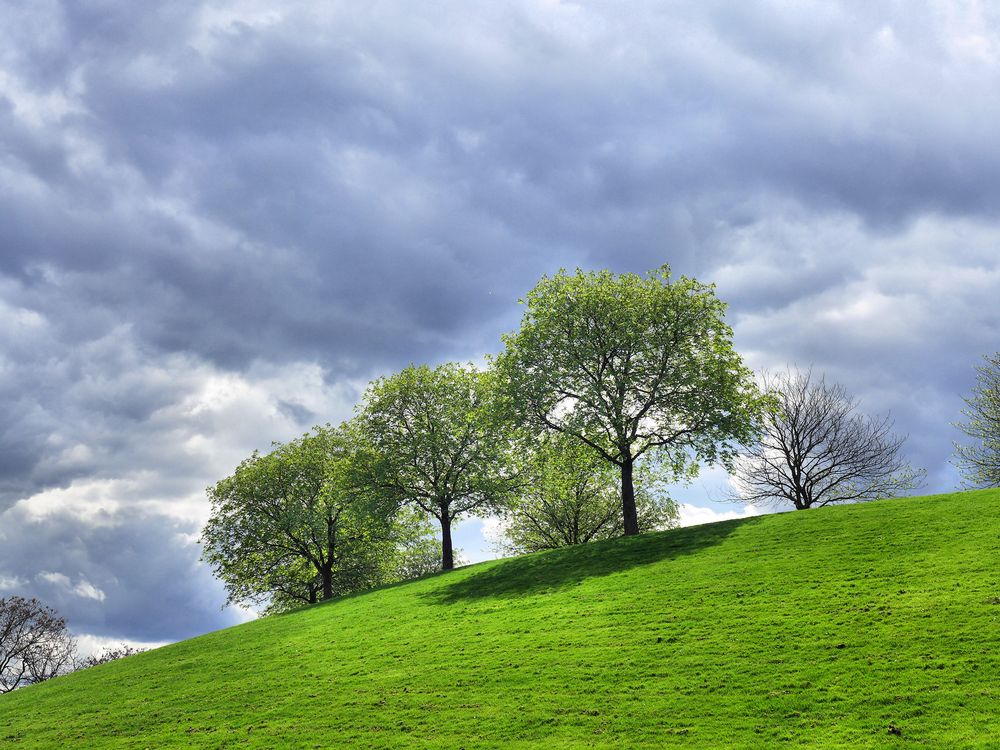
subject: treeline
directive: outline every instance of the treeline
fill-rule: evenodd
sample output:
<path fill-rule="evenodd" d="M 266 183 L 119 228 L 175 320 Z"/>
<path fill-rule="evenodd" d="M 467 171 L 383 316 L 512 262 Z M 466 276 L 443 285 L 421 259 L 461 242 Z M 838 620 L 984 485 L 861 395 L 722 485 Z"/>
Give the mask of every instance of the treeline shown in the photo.
<path fill-rule="evenodd" d="M 760 504 L 790 503 L 798 510 L 902 494 L 919 486 L 924 473 L 908 466 L 889 417 L 868 417 L 844 389 L 807 369 L 755 376 L 738 355 L 713 286 L 686 277 L 672 278 L 666 265 L 645 275 L 576 271 L 543 278 L 526 296 L 520 329 L 502 337 L 504 350 L 481 367 L 453 363 L 413 366 L 370 384 L 350 421 L 319 428 L 266 454 L 255 453 L 208 491 L 213 511 L 202 535 L 204 558 L 226 585 L 230 601 L 279 610 L 455 566 L 452 532 L 455 522 L 471 515 L 500 515 L 504 520 L 505 550 L 515 554 L 670 527 L 678 522 L 678 508 L 663 490 L 664 484 L 692 478 L 703 464 L 720 464 L 732 474 L 735 500 Z M 963 459 L 973 466 L 978 455 L 965 451 Z"/>
<path fill-rule="evenodd" d="M 688 278 L 672 280 L 666 267 L 646 275 L 577 272 L 545 278 L 527 295 L 521 329 L 504 337 L 505 350 L 483 369 L 470 365 L 412 366 L 370 384 L 351 421 L 319 428 L 264 455 L 256 453 L 208 491 L 213 513 L 202 534 L 204 556 L 227 587 L 230 600 L 280 610 L 455 565 L 452 532 L 456 521 L 471 515 L 497 514 L 506 518 L 509 551 L 531 551 L 675 525 L 677 506 L 662 490 L 663 483 L 693 475 L 700 461 L 729 461 L 738 442 L 749 440 L 766 401 L 732 346 L 731 331 L 723 322 L 724 306 L 710 287 Z M 435 537 L 441 541 L 436 558 L 429 553 Z"/>
<path fill-rule="evenodd" d="M 202 534 L 203 556 L 227 588 L 229 601 L 276 611 L 454 567 L 452 532 L 455 522 L 470 515 L 499 515 L 504 519 L 504 551 L 517 554 L 676 526 L 679 510 L 663 486 L 695 476 L 701 463 L 722 465 L 731 473 L 734 501 L 806 509 L 899 495 L 920 486 L 924 473 L 907 465 L 890 417 L 868 417 L 844 388 L 809 370 L 788 369 L 755 377 L 736 353 L 715 288 L 688 278 L 671 279 L 667 266 L 645 275 L 576 271 L 543 278 L 525 298 L 521 329 L 503 336 L 504 350 L 484 367 L 454 364 L 412 366 L 370 384 L 350 421 L 320 427 L 265 454 L 256 452 L 207 491 L 213 508 Z M 138 652 L 127 644 L 81 659 L 64 620 L 36 599 L 0 598 L 0 693 Z M 1000 355 L 986 357 L 958 426 L 969 440 L 956 444 L 956 463 L 966 487 L 1000 487 Z"/>

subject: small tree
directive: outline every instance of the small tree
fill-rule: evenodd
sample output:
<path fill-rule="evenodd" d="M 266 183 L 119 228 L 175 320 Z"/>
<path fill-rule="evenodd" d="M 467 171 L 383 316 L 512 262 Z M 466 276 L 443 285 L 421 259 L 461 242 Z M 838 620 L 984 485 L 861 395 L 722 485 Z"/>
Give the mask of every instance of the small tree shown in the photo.
<path fill-rule="evenodd" d="M 748 440 L 761 402 L 751 374 L 732 347 L 732 332 L 723 321 L 725 306 L 715 295 L 712 287 L 684 277 L 672 281 L 667 266 L 643 276 L 608 272 L 560 274 L 542 279 L 523 301 L 526 307 L 520 330 L 503 337 L 507 349 L 495 361 L 509 408 L 521 422 L 567 434 L 583 443 L 619 471 L 624 534 L 636 534 L 640 531 L 634 484 L 635 465 L 645 454 L 655 454 L 657 462 L 678 476 L 696 471 L 698 460 L 728 462 L 737 442 Z"/>
<path fill-rule="evenodd" d="M 365 433 L 377 453 L 370 481 L 395 502 L 415 506 L 438 521 L 441 531 L 441 566 L 444 571 L 455 567 L 451 528 L 456 519 L 477 511 L 491 511 L 503 506 L 517 486 L 511 468 L 508 429 L 495 412 L 488 375 L 472 367 L 449 363 L 436 368 L 411 366 L 392 376 L 374 381 L 367 391 L 360 414 Z"/>
<path fill-rule="evenodd" d="M 395 508 L 359 483 L 357 471 L 358 437 L 349 423 L 336 428 L 319 428 L 297 440 L 277 447 L 267 455 L 254 454 L 239 465 L 234 474 L 208 489 L 213 511 L 202 533 L 203 556 L 227 587 L 230 601 L 266 605 L 274 611 L 371 587 L 383 582 L 392 556 L 391 521 Z"/>
<path fill-rule="evenodd" d="M 19 687 L 47 680 L 71 670 L 75 652 L 75 642 L 68 632 L 65 620 L 57 615 L 55 611 L 35 599 L 26 599 L 16 596 L 0 600 L 0 693 L 9 692 Z"/>
<path fill-rule="evenodd" d="M 407 580 L 442 571 L 442 563 L 440 546 L 433 526 L 426 515 L 418 508 L 404 506 L 394 520 L 396 548 L 392 565 L 392 576 L 394 580 Z"/>
<path fill-rule="evenodd" d="M 517 554 L 580 544 L 622 535 L 624 528 L 620 502 L 618 473 L 613 465 L 603 459 L 585 444 L 562 433 L 554 433 L 543 438 L 542 444 L 529 462 L 521 495 L 506 518 L 504 532 L 507 542 L 498 546 L 505 552 Z M 678 516 L 677 504 L 664 495 L 656 493 L 652 473 L 641 468 L 636 472 L 635 497 L 640 533 L 676 526 Z"/>
<path fill-rule="evenodd" d="M 858 402 L 839 384 L 828 385 L 824 378 L 814 379 L 811 371 L 790 370 L 776 375 L 766 373 L 762 378 L 765 391 L 774 399 L 772 408 L 763 415 L 759 441 L 749 444 L 735 465 L 736 499 L 754 505 L 790 503 L 797 509 L 820 507 L 833 503 L 874 500 L 904 493 L 918 487 L 924 473 L 910 468 L 900 452 L 906 438 L 892 433 L 893 424 L 889 416 L 873 418 L 858 412 Z"/>
<path fill-rule="evenodd" d="M 965 485 L 971 488 L 1000 487 L 1000 351 L 984 358 L 984 363 L 976 367 L 976 383 L 970 396 L 964 399 L 967 408 L 961 411 L 967 421 L 954 424 L 972 440 L 969 444 L 954 443 L 956 463 Z"/>

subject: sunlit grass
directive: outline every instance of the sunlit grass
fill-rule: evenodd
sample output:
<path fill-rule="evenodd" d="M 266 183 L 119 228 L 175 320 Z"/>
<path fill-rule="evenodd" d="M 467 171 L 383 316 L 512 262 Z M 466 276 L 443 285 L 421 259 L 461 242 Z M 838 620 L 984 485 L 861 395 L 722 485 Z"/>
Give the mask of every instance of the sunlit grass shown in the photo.
<path fill-rule="evenodd" d="M 0 697 L 0 747 L 391 748 L 600 747 L 766 748 L 784 746 L 831 748 L 900 747 L 951 748 L 996 747 L 1000 736 L 1000 491 L 984 491 L 783 514 L 701 526 L 474 566 L 221 631 Z"/>

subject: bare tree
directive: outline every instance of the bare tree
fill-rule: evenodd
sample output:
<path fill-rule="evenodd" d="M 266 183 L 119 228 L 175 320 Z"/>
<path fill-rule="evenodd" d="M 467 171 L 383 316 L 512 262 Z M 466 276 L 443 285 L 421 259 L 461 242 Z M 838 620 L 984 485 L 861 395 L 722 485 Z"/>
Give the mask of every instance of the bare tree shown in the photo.
<path fill-rule="evenodd" d="M 0 693 L 5 693 L 25 685 L 41 682 L 71 670 L 75 652 L 75 643 L 67 630 L 65 620 L 57 615 L 55 611 L 35 599 L 26 599 L 16 596 L 0 600 Z"/>
<path fill-rule="evenodd" d="M 910 468 L 900 452 L 906 437 L 893 433 L 893 421 L 888 415 L 874 418 L 858 412 L 858 402 L 839 384 L 828 385 L 822 376 L 817 381 L 810 370 L 789 369 L 782 373 L 763 375 L 763 388 L 774 400 L 772 407 L 764 416 L 758 441 L 746 447 L 735 467 L 736 500 L 755 505 L 793 504 L 796 509 L 821 507 L 832 503 L 866 501 L 901 494 L 919 487 L 925 472 Z"/>
<path fill-rule="evenodd" d="M 956 464 L 967 487 L 1000 487 L 1000 352 L 984 358 L 985 363 L 976 367 L 977 380 L 970 397 L 964 399 L 967 407 L 961 411 L 967 422 L 954 424 L 972 440 L 967 444 L 955 443 Z"/>

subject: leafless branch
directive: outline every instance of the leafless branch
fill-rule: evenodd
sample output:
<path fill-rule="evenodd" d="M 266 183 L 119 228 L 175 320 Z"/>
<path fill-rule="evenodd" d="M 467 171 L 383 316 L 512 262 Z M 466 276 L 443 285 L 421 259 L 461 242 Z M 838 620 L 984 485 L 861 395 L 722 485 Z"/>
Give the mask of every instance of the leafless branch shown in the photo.
<path fill-rule="evenodd" d="M 784 373 L 763 375 L 763 387 L 776 399 L 775 407 L 765 415 L 759 441 L 746 447 L 736 464 L 737 499 L 748 504 L 763 505 L 790 503 L 797 509 L 820 507 L 833 503 L 874 500 L 908 492 L 920 485 L 924 472 L 910 468 L 902 454 L 905 437 L 893 432 L 893 422 L 889 416 L 870 417 L 858 411 L 858 403 L 840 384 L 827 384 L 823 377 L 815 378 L 811 370 L 788 369 Z"/>

